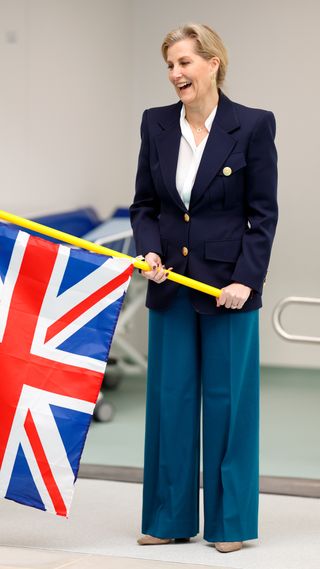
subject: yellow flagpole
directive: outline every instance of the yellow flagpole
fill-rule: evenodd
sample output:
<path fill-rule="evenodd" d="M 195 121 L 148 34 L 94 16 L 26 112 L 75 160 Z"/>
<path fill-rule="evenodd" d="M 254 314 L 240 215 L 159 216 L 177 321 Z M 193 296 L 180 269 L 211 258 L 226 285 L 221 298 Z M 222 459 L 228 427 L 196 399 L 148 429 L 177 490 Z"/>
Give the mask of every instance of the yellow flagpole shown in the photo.
<path fill-rule="evenodd" d="M 105 255 L 128 259 L 133 263 L 134 267 L 145 271 L 151 269 L 147 262 L 129 256 L 100 245 L 91 242 L 64 232 L 60 231 L 38 223 L 15 215 L 4 211 L 0 209 L 0 218 L 8 222 L 45 235 L 67 243 L 74 246 Z M 171 271 L 169 271 L 168 280 L 181 284 L 216 297 L 220 297 L 221 290 L 212 286 Z"/>

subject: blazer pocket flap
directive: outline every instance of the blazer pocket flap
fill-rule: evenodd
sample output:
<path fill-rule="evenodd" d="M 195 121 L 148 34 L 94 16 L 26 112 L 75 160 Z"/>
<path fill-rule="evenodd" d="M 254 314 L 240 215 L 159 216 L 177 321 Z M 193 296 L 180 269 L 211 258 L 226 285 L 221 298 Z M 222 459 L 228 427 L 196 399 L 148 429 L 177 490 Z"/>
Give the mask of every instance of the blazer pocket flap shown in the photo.
<path fill-rule="evenodd" d="M 246 166 L 247 162 L 246 161 L 245 155 L 241 152 L 242 153 L 237 153 L 231 154 L 222 167 L 219 172 L 219 175 L 224 176 L 230 176 L 242 168 Z"/>
<path fill-rule="evenodd" d="M 235 262 L 238 258 L 241 252 L 242 244 L 242 240 L 232 240 L 228 241 L 223 241 L 205 242 L 205 258 L 211 260 L 230 262 Z"/>

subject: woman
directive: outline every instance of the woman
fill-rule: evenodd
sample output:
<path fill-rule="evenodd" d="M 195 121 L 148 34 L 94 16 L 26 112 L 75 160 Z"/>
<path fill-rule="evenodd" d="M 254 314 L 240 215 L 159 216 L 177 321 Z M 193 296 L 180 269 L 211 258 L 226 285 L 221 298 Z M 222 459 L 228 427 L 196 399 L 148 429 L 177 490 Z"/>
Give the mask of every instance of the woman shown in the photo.
<path fill-rule="evenodd" d="M 162 44 L 162 54 L 168 66 L 168 74 L 180 101 L 169 106 L 144 111 L 141 129 L 142 142 L 139 158 L 134 202 L 130 208 L 137 253 L 144 256 L 151 269 L 142 274 L 148 279 L 147 305 L 149 309 L 149 346 L 142 535 L 138 541 L 141 545 L 170 543 L 173 539 L 187 541 L 198 533 L 199 485 L 200 411 L 202 393 L 203 439 L 204 538 L 223 553 L 240 549 L 244 541 L 258 537 L 259 458 L 259 371 L 258 312 L 277 221 L 276 187 L 277 183 L 277 156 L 274 144 L 275 119 L 270 111 L 247 107 L 231 101 L 221 90 L 227 67 L 227 54 L 220 37 L 207 25 L 189 24 L 170 32 Z M 223 289 L 219 300 L 166 280 L 171 266 L 177 272 Z"/>

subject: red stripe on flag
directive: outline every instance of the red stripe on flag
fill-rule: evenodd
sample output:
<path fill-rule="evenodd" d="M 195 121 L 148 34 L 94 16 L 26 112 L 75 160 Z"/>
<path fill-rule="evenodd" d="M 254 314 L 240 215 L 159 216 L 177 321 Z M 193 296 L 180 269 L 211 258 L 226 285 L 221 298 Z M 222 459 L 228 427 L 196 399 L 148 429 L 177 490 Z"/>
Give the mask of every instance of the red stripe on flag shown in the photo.
<path fill-rule="evenodd" d="M 57 515 L 66 516 L 67 514 L 67 509 L 53 475 L 51 468 L 46 456 L 39 436 L 34 423 L 30 410 L 28 411 L 24 426 L 35 456 L 37 461 L 38 466 L 45 484 L 54 506 Z"/>
<path fill-rule="evenodd" d="M 46 342 L 56 335 L 79 316 L 109 294 L 118 287 L 128 280 L 132 273 L 133 267 L 131 264 L 125 271 L 110 281 L 81 302 L 53 324 L 48 327 L 45 340 Z"/>

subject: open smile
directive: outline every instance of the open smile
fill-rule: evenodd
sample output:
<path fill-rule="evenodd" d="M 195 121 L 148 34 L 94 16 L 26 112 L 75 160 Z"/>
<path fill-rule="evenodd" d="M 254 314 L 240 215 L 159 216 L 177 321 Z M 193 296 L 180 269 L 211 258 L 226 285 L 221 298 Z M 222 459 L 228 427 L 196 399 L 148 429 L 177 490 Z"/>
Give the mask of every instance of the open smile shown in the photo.
<path fill-rule="evenodd" d="M 180 90 L 178 91 L 182 91 L 186 90 L 191 87 L 192 83 L 190 82 L 185 82 L 181 84 L 177 84 L 176 87 Z"/>

